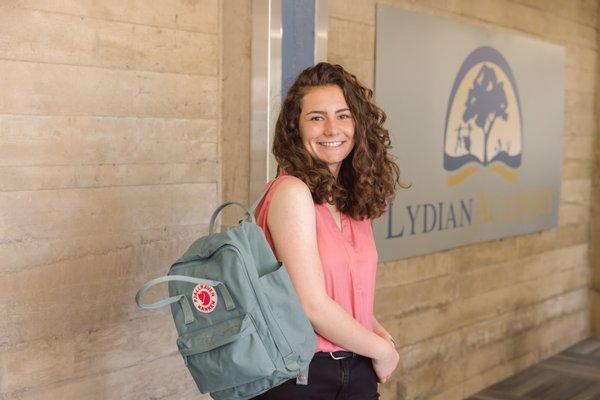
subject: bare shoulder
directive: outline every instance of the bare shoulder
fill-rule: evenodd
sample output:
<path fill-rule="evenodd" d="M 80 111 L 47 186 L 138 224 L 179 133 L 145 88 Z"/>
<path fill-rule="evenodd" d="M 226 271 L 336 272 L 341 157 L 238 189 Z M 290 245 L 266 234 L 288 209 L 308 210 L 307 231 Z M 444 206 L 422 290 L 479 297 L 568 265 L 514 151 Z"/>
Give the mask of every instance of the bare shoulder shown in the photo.
<path fill-rule="evenodd" d="M 310 190 L 306 184 L 300 179 L 294 176 L 288 176 L 279 184 L 275 191 L 271 200 L 271 204 L 283 202 L 293 204 L 299 202 L 304 203 L 308 199 L 312 200 Z"/>
<path fill-rule="evenodd" d="M 276 188 L 271 200 L 267 222 L 270 230 L 276 229 L 275 225 L 288 226 L 295 223 L 302 224 L 310 224 L 315 218 L 315 210 L 310 189 L 301 179 L 291 176 L 282 181 Z"/>

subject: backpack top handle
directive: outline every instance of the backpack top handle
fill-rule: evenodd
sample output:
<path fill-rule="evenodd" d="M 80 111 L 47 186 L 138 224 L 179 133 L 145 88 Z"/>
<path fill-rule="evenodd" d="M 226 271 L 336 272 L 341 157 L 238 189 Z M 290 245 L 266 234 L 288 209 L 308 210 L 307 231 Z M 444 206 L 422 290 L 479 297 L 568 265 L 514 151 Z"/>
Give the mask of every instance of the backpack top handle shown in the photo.
<path fill-rule="evenodd" d="M 218 216 L 223 209 L 230 205 L 236 205 L 242 208 L 245 212 L 245 218 L 249 218 L 252 223 L 257 224 L 254 216 L 254 212 L 256 208 L 261 201 L 265 196 L 275 181 L 275 179 L 269 183 L 267 187 L 250 208 L 248 208 L 244 205 L 238 202 L 232 201 L 228 201 L 223 203 L 218 207 L 216 208 L 211 217 L 209 224 L 209 235 L 212 235 L 214 232 L 214 225 Z"/>
<path fill-rule="evenodd" d="M 227 201 L 220 205 L 213 213 L 210 220 L 209 225 L 209 235 L 212 235 L 214 232 L 214 225 L 219 213 L 226 207 L 230 205 L 237 205 L 242 208 L 249 217 L 252 223 L 256 223 L 253 213 L 244 205 L 238 202 L 232 201 Z"/>

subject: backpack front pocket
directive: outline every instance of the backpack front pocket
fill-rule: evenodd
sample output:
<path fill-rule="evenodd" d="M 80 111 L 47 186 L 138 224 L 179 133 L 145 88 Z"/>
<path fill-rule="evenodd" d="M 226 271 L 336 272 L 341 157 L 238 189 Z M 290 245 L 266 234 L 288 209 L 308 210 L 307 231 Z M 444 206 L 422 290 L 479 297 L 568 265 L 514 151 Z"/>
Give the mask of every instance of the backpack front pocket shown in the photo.
<path fill-rule="evenodd" d="M 246 314 L 214 325 L 209 327 L 193 331 L 179 337 L 177 344 L 181 353 L 201 392 L 206 393 L 221 390 L 250 382 L 263 377 L 270 376 L 275 370 L 275 366 L 257 332 L 253 321 L 250 316 Z"/>

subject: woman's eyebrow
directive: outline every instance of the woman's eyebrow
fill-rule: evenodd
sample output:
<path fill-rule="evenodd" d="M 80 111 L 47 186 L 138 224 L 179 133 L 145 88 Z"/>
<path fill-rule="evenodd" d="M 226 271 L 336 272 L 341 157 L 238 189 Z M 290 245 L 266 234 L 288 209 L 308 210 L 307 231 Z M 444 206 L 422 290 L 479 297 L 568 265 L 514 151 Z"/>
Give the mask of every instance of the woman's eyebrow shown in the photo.
<path fill-rule="evenodd" d="M 313 113 L 321 114 L 322 115 L 326 115 L 327 113 L 328 112 L 318 110 L 314 110 L 307 113 L 305 114 L 307 115 Z M 340 109 L 335 112 L 336 114 L 345 111 L 350 111 L 349 108 L 343 108 L 345 109 Z"/>

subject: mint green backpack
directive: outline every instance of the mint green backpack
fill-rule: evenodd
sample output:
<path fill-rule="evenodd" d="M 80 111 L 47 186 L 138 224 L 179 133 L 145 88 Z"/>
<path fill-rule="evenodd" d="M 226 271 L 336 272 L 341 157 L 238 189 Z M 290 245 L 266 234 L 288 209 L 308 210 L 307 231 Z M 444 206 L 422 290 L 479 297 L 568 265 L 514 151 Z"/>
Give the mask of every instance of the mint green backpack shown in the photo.
<path fill-rule="evenodd" d="M 140 308 L 153 309 L 170 305 L 175 325 L 179 335 L 176 345 L 201 393 L 210 393 L 211 398 L 244 400 L 254 397 L 292 378 L 296 378 L 296 384 L 307 384 L 308 367 L 316 348 L 315 333 L 299 302 L 285 267 L 275 257 L 260 227 L 255 223 L 254 210 L 266 192 L 248 209 L 238 202 L 225 202 L 214 211 L 209 224 L 209 235 L 197 239 L 171 267 L 167 275 L 149 281 L 140 288 L 134 298 Z M 213 233 L 215 220 L 220 212 L 229 204 L 237 204 L 245 210 L 250 221 L 243 220 L 223 232 Z M 170 297 L 151 304 L 142 304 L 139 299 L 147 289 L 163 282 L 168 282 Z"/>

